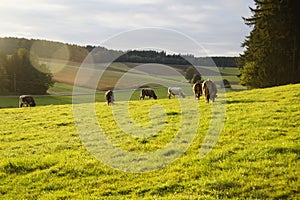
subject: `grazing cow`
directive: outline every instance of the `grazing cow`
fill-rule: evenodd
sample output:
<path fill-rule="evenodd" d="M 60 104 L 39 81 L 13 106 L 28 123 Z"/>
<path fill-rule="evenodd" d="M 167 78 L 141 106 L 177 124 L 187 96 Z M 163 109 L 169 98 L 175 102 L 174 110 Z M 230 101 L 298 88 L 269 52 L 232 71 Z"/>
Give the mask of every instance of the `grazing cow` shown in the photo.
<path fill-rule="evenodd" d="M 144 99 L 146 95 L 147 96 L 150 98 L 152 98 L 150 97 L 154 98 L 156 101 L 157 97 L 154 91 L 155 90 L 150 89 L 143 89 L 142 88 L 141 93 L 140 99 Z"/>
<path fill-rule="evenodd" d="M 19 106 L 20 108 L 24 106 L 29 107 L 27 106 L 32 107 L 36 106 L 36 105 L 35 101 L 33 97 L 29 95 L 21 95 L 19 98 Z"/>
<path fill-rule="evenodd" d="M 212 81 L 208 79 L 209 80 L 204 81 L 202 84 L 202 92 L 205 96 L 206 103 L 209 103 L 209 99 L 211 99 L 213 103 L 214 102 L 216 97 L 217 97 L 217 89 L 216 85 Z"/>
<path fill-rule="evenodd" d="M 202 90 L 201 83 L 197 82 L 193 85 L 193 90 L 195 97 L 195 98 L 199 100 L 201 95 L 202 95 Z"/>
<path fill-rule="evenodd" d="M 108 106 L 109 105 L 114 103 L 114 96 L 113 91 L 109 90 L 105 93 L 105 98 L 107 102 Z"/>
<path fill-rule="evenodd" d="M 185 98 L 185 95 L 182 91 L 182 89 L 177 87 L 178 88 L 174 87 L 169 87 L 168 90 L 168 96 L 170 100 L 171 96 L 175 96 L 174 97 L 177 95 L 182 97 Z"/>

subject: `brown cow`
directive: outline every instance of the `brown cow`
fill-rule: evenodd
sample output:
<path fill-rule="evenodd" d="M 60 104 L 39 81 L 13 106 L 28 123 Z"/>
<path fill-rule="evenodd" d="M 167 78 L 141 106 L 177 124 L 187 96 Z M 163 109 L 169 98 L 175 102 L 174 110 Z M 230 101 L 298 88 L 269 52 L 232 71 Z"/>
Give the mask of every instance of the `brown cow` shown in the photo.
<path fill-rule="evenodd" d="M 113 91 L 109 90 L 105 93 L 105 98 L 107 102 L 108 106 L 109 105 L 114 103 L 114 96 Z"/>
<path fill-rule="evenodd" d="M 26 105 L 26 107 L 32 107 L 36 106 L 36 105 L 35 101 L 33 97 L 29 95 L 21 95 L 19 98 L 19 106 L 20 108 Z"/>
<path fill-rule="evenodd" d="M 146 95 L 147 96 L 150 98 L 158 99 L 157 98 L 157 97 L 154 91 L 155 90 L 149 89 L 143 89 L 142 88 L 141 93 L 140 99 L 144 99 Z"/>
<path fill-rule="evenodd" d="M 209 99 L 211 99 L 213 103 L 214 102 L 216 97 L 217 97 L 217 88 L 215 84 L 210 80 L 209 79 L 205 81 L 202 84 L 202 92 L 205 96 L 206 103 L 209 103 Z"/>
<path fill-rule="evenodd" d="M 195 97 L 195 98 L 199 100 L 200 98 L 201 95 L 202 97 L 202 90 L 201 83 L 197 82 L 193 85 L 193 90 Z"/>

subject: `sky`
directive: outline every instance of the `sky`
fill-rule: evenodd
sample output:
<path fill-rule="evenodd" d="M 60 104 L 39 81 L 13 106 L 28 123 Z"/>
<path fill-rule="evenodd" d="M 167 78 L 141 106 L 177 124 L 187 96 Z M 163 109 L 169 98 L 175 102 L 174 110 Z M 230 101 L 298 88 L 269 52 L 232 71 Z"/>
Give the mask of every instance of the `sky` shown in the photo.
<path fill-rule="evenodd" d="M 249 35 L 251 28 L 245 25 L 241 17 L 251 17 L 249 6 L 254 7 L 253 0 L 125 0 L 13 0 L 0 0 L 0 37 L 15 37 L 33 39 L 43 39 L 71 44 L 103 46 L 110 49 L 124 50 L 128 50 L 136 48 L 152 48 L 151 41 L 155 41 L 160 40 L 160 43 L 155 43 L 154 49 L 159 49 L 168 48 L 168 45 L 159 45 L 168 40 L 173 45 L 169 46 L 169 50 L 176 53 L 197 55 L 199 51 L 187 47 L 185 40 L 187 38 L 200 46 L 208 56 L 237 56 L 244 51 L 241 45 L 247 35 Z M 137 42 L 145 39 L 151 40 L 146 44 Z"/>

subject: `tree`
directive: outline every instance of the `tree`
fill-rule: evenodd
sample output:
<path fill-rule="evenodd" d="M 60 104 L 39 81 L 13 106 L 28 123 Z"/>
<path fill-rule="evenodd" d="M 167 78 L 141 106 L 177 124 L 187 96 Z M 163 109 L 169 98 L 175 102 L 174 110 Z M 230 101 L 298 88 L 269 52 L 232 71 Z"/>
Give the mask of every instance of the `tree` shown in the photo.
<path fill-rule="evenodd" d="M 7 71 L 9 75 L 14 78 L 11 81 L 13 87 L 10 88 L 11 92 L 15 92 L 19 94 L 46 94 L 48 89 L 54 84 L 52 78 L 52 74 L 48 71 L 46 66 L 38 63 L 37 59 L 34 55 L 29 53 L 26 49 L 21 48 L 15 53 L 10 57 L 8 58 L 7 65 Z"/>
<path fill-rule="evenodd" d="M 201 81 L 201 75 L 199 73 L 195 73 L 193 76 L 192 83 L 196 84 L 194 83 L 199 82 Z"/>
<path fill-rule="evenodd" d="M 259 80 L 260 76 L 258 74 L 258 70 L 257 66 L 255 62 L 247 62 L 243 68 L 241 70 L 240 84 L 245 85 L 249 87 L 250 88 L 256 88 L 260 86 L 260 82 L 262 82 Z"/>
<path fill-rule="evenodd" d="M 5 52 L 4 51 L 0 51 L 0 94 L 4 94 L 8 91 L 9 85 L 9 76 L 7 74 L 6 70 L 4 66 L 6 65 L 7 57 Z"/>
<path fill-rule="evenodd" d="M 224 88 L 231 88 L 231 84 L 230 83 L 227 79 L 223 79 L 223 82 Z"/>
<path fill-rule="evenodd" d="M 250 8 L 253 13 L 253 17 L 246 19 L 244 18 L 246 24 L 253 28 L 250 34 L 242 44 L 245 50 L 238 60 L 238 65 L 241 70 L 241 84 L 248 86 L 250 88 L 275 86 L 284 84 L 300 82 L 299 51 L 300 46 L 299 45 L 300 36 L 299 34 L 300 28 L 298 20 L 300 11 L 300 1 L 292 0 L 255 0 L 256 8 Z"/>
<path fill-rule="evenodd" d="M 191 81 L 194 75 L 195 70 L 194 67 L 190 66 L 186 69 L 185 78 L 190 82 Z"/>
<path fill-rule="evenodd" d="M 196 67 L 190 66 L 186 69 L 185 76 L 185 78 L 191 83 L 195 83 L 194 80 L 196 80 L 196 82 L 201 80 L 201 75 L 197 69 L 194 68 Z"/>

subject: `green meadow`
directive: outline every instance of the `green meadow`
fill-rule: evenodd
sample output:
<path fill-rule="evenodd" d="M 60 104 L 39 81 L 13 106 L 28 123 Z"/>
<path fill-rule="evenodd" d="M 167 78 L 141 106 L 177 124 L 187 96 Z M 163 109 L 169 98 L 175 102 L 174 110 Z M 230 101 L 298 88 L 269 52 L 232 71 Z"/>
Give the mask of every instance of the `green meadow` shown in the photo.
<path fill-rule="evenodd" d="M 47 65 L 52 73 L 55 81 L 54 86 L 49 88 L 47 92 L 50 96 L 33 95 L 39 105 L 53 105 L 72 104 L 72 94 L 73 90 L 80 94 L 91 93 L 95 93 L 96 101 L 104 102 L 104 91 L 114 88 L 114 90 L 120 90 L 120 93 L 129 93 L 125 90 L 131 91 L 129 90 L 140 87 L 139 81 L 146 78 L 149 83 L 142 86 L 149 87 L 158 87 L 162 88 L 155 90 L 161 98 L 167 98 L 167 91 L 166 87 L 173 86 L 185 87 L 189 85 L 186 81 L 184 77 L 185 70 L 188 66 L 168 66 L 178 73 L 170 73 L 170 71 L 165 71 L 160 68 L 157 68 L 158 72 L 158 76 L 150 70 L 151 76 L 145 76 L 144 72 L 138 70 L 132 70 L 137 67 L 142 66 L 146 66 L 150 69 L 164 65 L 154 64 L 132 63 L 111 63 L 109 66 L 107 63 L 95 64 L 95 68 L 82 68 L 80 72 L 81 77 L 90 77 L 86 80 L 82 80 L 89 84 L 81 86 L 76 86 L 76 77 L 79 73 L 80 63 L 64 61 L 65 60 L 49 59 L 41 58 L 40 62 Z M 246 88 L 239 84 L 239 79 L 237 76 L 239 73 L 239 68 L 228 68 L 207 67 L 203 66 L 199 68 L 207 73 L 214 74 L 218 73 L 218 76 L 203 76 L 202 80 L 209 79 L 216 80 L 216 84 L 220 80 L 224 79 L 228 80 L 233 90 L 242 90 Z M 18 96 L 0 96 L 0 108 L 7 108 L 18 107 Z M 139 100 L 139 92 L 135 92 L 132 97 L 133 100 Z M 117 83 L 125 75 L 127 80 Z M 100 81 L 96 82 L 100 74 L 102 74 Z M 123 100 L 123 95 L 121 94 L 119 99 Z M 96 83 L 89 83 L 94 79 Z M 96 92 L 92 89 L 95 85 Z M 108 67 L 104 70 L 102 69 Z"/>
<path fill-rule="evenodd" d="M 198 106 L 200 120 L 191 143 L 179 158 L 169 164 L 153 170 L 135 173 L 110 167 L 101 160 L 101 154 L 96 156 L 90 152 L 78 131 L 73 114 L 74 110 L 71 103 L 71 97 L 66 97 L 65 101 L 50 104 L 56 97 L 44 97 L 36 102 L 50 102 L 31 108 L 4 108 L 0 110 L 0 199 L 300 199 L 300 172 L 299 168 L 300 148 L 300 84 L 296 84 L 264 89 L 257 89 L 234 92 L 228 92 L 219 96 L 214 105 L 205 103 L 203 97 L 197 102 L 191 95 L 184 100 L 189 101 Z M 96 120 L 98 124 L 106 134 L 106 138 L 119 148 L 127 152 L 133 152 L 139 154 L 158 151 L 170 143 L 180 128 L 180 124 L 184 114 L 193 112 L 193 107 L 188 107 L 183 113 L 180 104 L 180 99 L 136 100 L 138 94 L 128 102 L 123 101 L 119 98 L 113 106 L 108 106 L 101 99 L 94 104 Z M 221 103 L 226 106 L 226 117 L 224 127 L 214 147 L 204 157 L 200 157 L 199 153 L 213 117 L 211 108 Z M 134 124 L 140 127 L 153 128 L 153 134 L 130 135 L 125 133 L 116 122 L 116 117 L 123 106 L 128 103 L 128 113 L 121 112 L 125 117 L 129 115 Z M 92 128 L 88 126 L 89 118 L 85 118 L 81 121 L 87 123 L 86 129 Z M 185 121 L 187 129 L 194 124 Z M 133 164 L 125 160 L 122 166 Z M 92 103 L 82 103 L 83 108 Z M 161 128 L 155 131 L 156 124 Z M 103 157 L 107 156 L 104 148 Z M 99 94 L 99 98 L 103 98 L 103 94 Z M 140 167 L 137 162 L 136 168 Z"/>
<path fill-rule="evenodd" d="M 33 95 L 36 102 L 37 106 L 56 105 L 72 104 L 72 95 L 73 87 L 70 85 L 62 83 L 55 83 L 53 87 L 49 89 L 50 95 Z M 115 95 L 116 99 L 122 101 L 126 100 L 129 95 L 131 100 L 139 100 L 140 96 L 140 90 L 121 90 L 119 91 L 115 91 Z M 18 103 L 19 99 L 18 96 L 0 96 L 0 108 L 14 108 L 18 107 Z M 80 95 L 82 98 L 87 97 L 94 93 L 95 97 L 95 102 L 105 102 L 105 91 L 94 91 L 90 89 L 84 88 L 80 88 L 76 90 L 83 92 Z M 163 87 L 159 88 L 155 88 L 156 95 L 160 98 L 168 98 L 167 88 Z"/>

